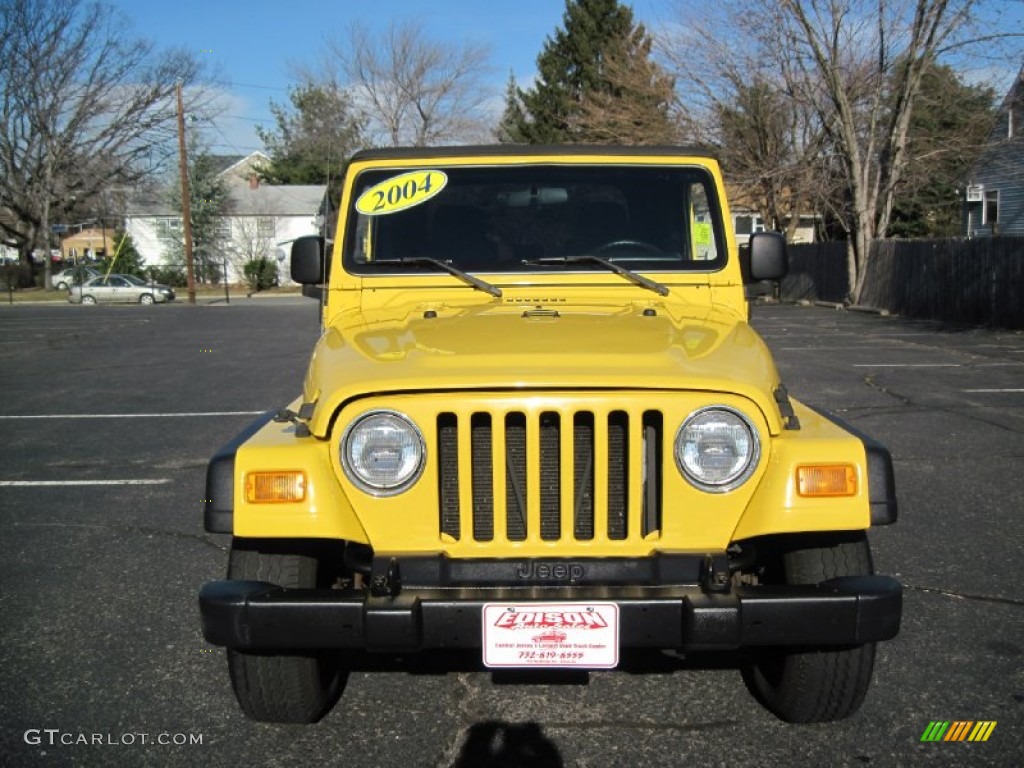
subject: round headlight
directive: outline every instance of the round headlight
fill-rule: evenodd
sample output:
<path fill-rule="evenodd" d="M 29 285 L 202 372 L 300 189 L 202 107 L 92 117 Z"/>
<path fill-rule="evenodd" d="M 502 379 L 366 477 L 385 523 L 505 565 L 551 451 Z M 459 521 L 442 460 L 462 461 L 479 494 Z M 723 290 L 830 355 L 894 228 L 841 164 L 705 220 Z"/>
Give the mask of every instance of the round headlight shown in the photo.
<path fill-rule="evenodd" d="M 733 490 L 749 478 L 758 463 L 760 451 L 759 440 L 756 431 L 743 414 L 724 406 L 716 406 L 697 411 L 688 417 L 681 426 L 675 438 L 674 453 L 678 468 L 690 483 L 703 490 L 720 493 Z"/>
<path fill-rule="evenodd" d="M 405 490 L 417 480 L 423 470 L 425 453 L 423 437 L 418 428 L 404 415 L 391 411 L 372 411 L 361 416 L 348 427 L 341 440 L 340 451 L 342 465 L 348 479 L 367 493 L 380 496 L 394 495 Z"/>

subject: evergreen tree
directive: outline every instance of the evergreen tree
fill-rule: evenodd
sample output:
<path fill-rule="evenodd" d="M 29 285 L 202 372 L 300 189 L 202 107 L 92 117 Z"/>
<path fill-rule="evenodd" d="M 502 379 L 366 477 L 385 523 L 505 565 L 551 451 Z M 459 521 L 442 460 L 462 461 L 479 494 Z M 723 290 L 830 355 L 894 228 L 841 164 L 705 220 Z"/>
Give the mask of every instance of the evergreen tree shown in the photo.
<path fill-rule="evenodd" d="M 330 179 L 339 179 L 349 156 L 363 144 L 363 128 L 353 109 L 349 95 L 335 83 L 326 83 L 322 85 L 308 84 L 289 90 L 292 110 L 271 101 L 270 108 L 276 123 L 274 130 L 257 127 L 257 132 L 271 159 L 270 163 L 261 169 L 262 180 L 272 184 L 325 184 Z"/>
<path fill-rule="evenodd" d="M 510 74 L 505 94 L 505 108 L 499 123 L 494 132 L 496 140 L 501 143 L 527 143 L 527 138 L 522 132 L 521 127 L 526 119 L 523 104 L 519 94 L 520 92 L 513 73 Z"/>
<path fill-rule="evenodd" d="M 629 50 L 629 41 L 635 30 L 631 9 L 616 0 L 566 0 L 566 10 L 563 16 L 563 27 L 546 40 L 543 50 L 537 59 L 538 79 L 531 89 L 517 91 L 524 110 L 518 117 L 513 113 L 515 131 L 510 133 L 534 144 L 578 141 L 577 123 L 584 100 L 590 94 L 611 92 L 614 86 L 608 80 L 606 61 L 614 49 Z M 510 105 L 507 99 L 506 115 Z"/>
<path fill-rule="evenodd" d="M 989 87 L 965 84 L 955 72 L 947 66 L 934 65 L 923 75 L 920 96 L 912 113 L 908 134 L 908 151 L 911 159 L 895 200 L 889 234 L 894 237 L 953 237 L 960 235 L 963 186 L 969 170 L 984 148 L 996 115 L 994 91 Z"/>
<path fill-rule="evenodd" d="M 220 266 L 225 244 L 220 227 L 224 215 L 228 213 L 229 204 L 225 182 L 218 174 L 220 167 L 216 158 L 192 142 L 189 154 L 189 186 L 193 251 L 196 277 L 199 282 L 217 282 L 220 278 Z M 184 239 L 181 231 L 163 233 L 163 238 L 172 264 L 184 266 Z M 176 211 L 182 211 L 180 186 L 174 185 L 168 194 Z"/>
<path fill-rule="evenodd" d="M 106 254 L 101 262 L 100 271 L 104 273 L 111 272 L 134 275 L 145 278 L 144 259 L 137 251 L 132 236 L 119 228 L 114 231 L 113 240 L 114 246 L 113 253 Z"/>
<path fill-rule="evenodd" d="M 677 143 L 681 130 L 669 111 L 675 102 L 674 81 L 650 56 L 653 41 L 639 24 L 625 39 L 610 40 L 602 59 L 603 86 L 583 94 L 578 113 L 570 120 L 575 142 L 632 145 L 660 145 Z"/>

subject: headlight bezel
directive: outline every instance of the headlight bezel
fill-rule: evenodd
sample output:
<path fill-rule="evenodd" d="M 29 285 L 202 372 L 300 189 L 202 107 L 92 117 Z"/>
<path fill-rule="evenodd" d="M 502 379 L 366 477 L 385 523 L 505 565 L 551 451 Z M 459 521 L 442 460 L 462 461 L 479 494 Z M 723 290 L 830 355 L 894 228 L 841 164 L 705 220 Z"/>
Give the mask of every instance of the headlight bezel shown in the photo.
<path fill-rule="evenodd" d="M 379 408 L 364 412 L 353 418 L 344 431 L 338 444 L 338 453 L 341 466 L 346 478 L 357 488 L 363 492 L 375 497 L 389 497 L 398 495 L 410 489 L 421 477 L 426 465 L 426 443 L 422 431 L 411 417 L 394 409 Z M 413 437 L 418 456 L 415 467 L 398 482 L 390 483 L 376 483 L 359 473 L 350 458 L 350 442 L 360 427 L 366 427 L 369 420 L 382 417 L 396 420 L 405 426 Z"/>
<path fill-rule="evenodd" d="M 749 480 L 756 470 L 761 461 L 761 441 L 760 432 L 750 417 L 740 410 L 732 406 L 724 404 L 712 404 L 695 409 L 680 423 L 672 443 L 672 451 L 677 470 L 688 483 L 699 490 L 712 493 L 721 494 L 736 490 Z M 742 425 L 746 430 L 751 448 L 742 469 L 731 472 L 726 479 L 718 481 L 710 481 L 696 474 L 685 461 L 681 444 L 685 430 L 697 419 L 712 413 L 723 413 L 740 421 L 738 426 Z"/>

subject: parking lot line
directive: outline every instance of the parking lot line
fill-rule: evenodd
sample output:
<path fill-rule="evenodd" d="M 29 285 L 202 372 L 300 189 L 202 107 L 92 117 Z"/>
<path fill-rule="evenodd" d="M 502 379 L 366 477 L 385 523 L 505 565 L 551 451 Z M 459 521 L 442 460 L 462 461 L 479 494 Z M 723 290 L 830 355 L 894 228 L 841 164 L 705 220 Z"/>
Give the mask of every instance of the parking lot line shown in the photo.
<path fill-rule="evenodd" d="M 118 418 L 175 418 L 200 417 L 249 416 L 261 415 L 266 411 L 217 411 L 213 412 L 159 413 L 144 413 L 132 414 L 128 413 L 114 414 L 56 414 L 34 415 L 0 415 L 0 420 L 33 419 L 95 419 Z"/>
<path fill-rule="evenodd" d="M 0 487 L 58 487 L 81 486 L 103 486 L 126 485 L 159 485 L 171 482 L 167 477 L 160 479 L 130 479 L 96 480 L 48 481 L 39 480 L 0 481 Z"/>
<path fill-rule="evenodd" d="M 1024 388 L 979 388 L 977 389 L 964 389 L 963 392 L 968 393 L 1020 393 L 1024 392 Z"/>

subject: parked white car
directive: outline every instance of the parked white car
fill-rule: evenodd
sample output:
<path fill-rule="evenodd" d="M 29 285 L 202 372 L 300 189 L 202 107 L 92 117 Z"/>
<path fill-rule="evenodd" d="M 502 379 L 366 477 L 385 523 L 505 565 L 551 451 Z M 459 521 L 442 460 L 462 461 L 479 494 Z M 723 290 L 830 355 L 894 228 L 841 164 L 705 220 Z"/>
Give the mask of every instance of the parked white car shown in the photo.
<path fill-rule="evenodd" d="M 66 268 L 52 276 L 52 283 L 55 289 L 60 290 L 66 290 L 75 285 L 79 285 L 86 281 L 94 278 L 100 276 L 100 272 L 94 268 L 80 265 Z"/>
<path fill-rule="evenodd" d="M 133 275 L 111 274 L 107 276 L 96 277 L 79 286 L 70 286 L 69 291 L 69 302 L 89 305 L 100 303 L 136 303 L 145 304 L 162 303 L 175 299 L 175 293 L 173 289 L 165 285 L 147 282 Z"/>

